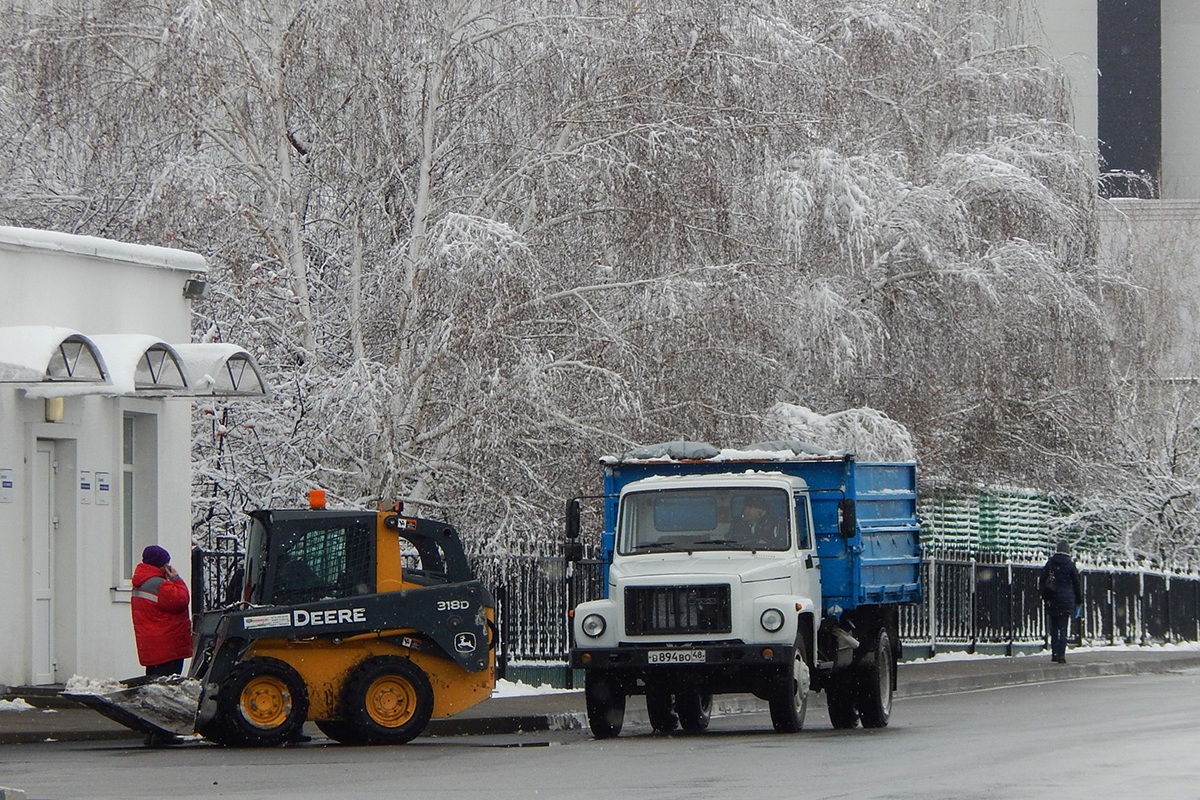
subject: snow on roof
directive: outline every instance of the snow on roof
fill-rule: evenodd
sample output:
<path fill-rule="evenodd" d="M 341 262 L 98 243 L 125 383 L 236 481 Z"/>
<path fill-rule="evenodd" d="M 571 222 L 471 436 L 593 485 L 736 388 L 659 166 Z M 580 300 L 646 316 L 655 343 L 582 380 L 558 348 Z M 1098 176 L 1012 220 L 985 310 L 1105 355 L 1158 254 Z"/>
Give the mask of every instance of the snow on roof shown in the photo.
<path fill-rule="evenodd" d="M 128 243 L 102 238 L 35 229 L 5 226 L 0 226 L 0 247 L 19 247 L 92 257 L 195 273 L 207 273 L 207 263 L 204 257 L 194 252 L 172 248 Z"/>
<path fill-rule="evenodd" d="M 826 450 L 806 442 L 795 440 L 781 440 L 751 444 L 743 448 L 720 448 L 704 442 L 676 441 L 641 446 L 618 456 L 606 456 L 600 459 L 602 463 L 660 462 L 685 461 L 737 462 L 746 461 L 787 461 L 844 458 L 844 453 Z"/>
<path fill-rule="evenodd" d="M 187 372 L 187 379 L 192 394 L 211 394 L 223 396 L 264 397 L 268 395 L 267 384 L 255 360 L 246 350 L 233 344 L 217 343 L 176 344 L 175 349 L 182 358 Z"/>
<path fill-rule="evenodd" d="M 266 397 L 268 387 L 255 360 L 243 349 L 235 345 L 215 343 L 171 345 L 155 336 L 138 334 L 100 335 L 89 337 L 68 328 L 48 326 L 0 327 L 0 382 L 21 384 L 26 397 L 37 398 L 89 395 L 130 396 L 179 396 Z"/>
<path fill-rule="evenodd" d="M 15 383 L 33 383 L 52 382 L 61 391 L 60 395 L 73 393 L 63 382 L 95 384 L 107 382 L 108 369 L 95 343 L 79 332 L 69 328 L 49 326 L 0 326 L 0 382 Z"/>

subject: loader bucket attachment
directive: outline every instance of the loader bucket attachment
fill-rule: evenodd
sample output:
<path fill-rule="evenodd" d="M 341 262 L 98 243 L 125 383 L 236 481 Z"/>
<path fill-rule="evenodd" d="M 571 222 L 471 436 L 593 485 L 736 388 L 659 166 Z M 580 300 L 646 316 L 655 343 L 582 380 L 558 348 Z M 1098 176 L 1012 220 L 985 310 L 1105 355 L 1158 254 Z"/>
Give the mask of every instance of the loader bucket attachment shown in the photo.
<path fill-rule="evenodd" d="M 166 737 L 189 736 L 194 734 L 194 723 L 200 690 L 200 682 L 180 676 L 172 676 L 156 680 L 134 679 L 124 682 L 125 688 L 101 694 L 67 691 L 62 694 L 133 730 Z"/>

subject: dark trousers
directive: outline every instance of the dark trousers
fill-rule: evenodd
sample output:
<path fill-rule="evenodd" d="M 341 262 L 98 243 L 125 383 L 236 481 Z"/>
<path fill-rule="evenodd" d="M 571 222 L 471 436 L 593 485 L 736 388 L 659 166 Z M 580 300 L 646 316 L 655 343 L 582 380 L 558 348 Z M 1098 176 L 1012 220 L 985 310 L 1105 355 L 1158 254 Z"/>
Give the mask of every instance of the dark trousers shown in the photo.
<path fill-rule="evenodd" d="M 153 678 L 182 674 L 184 659 L 179 659 L 161 664 L 146 667 L 146 676 Z"/>
<path fill-rule="evenodd" d="M 1049 629 L 1052 657 L 1057 658 L 1065 657 L 1065 653 L 1071 616 L 1071 613 L 1049 613 Z"/>

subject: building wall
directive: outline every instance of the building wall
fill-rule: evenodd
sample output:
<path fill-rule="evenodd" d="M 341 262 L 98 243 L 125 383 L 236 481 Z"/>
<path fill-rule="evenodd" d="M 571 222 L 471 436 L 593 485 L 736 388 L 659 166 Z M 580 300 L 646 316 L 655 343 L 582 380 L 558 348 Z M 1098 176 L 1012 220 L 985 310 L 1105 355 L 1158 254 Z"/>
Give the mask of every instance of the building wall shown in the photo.
<path fill-rule="evenodd" d="M 1162 138 L 1162 197 L 1169 199 L 1200 199 L 1200 139 L 1196 136 L 1200 128 L 1200 45 L 1200 4 L 1193 0 L 1162 0 L 1162 99 L 1163 115 Z"/>
<path fill-rule="evenodd" d="M 143 542 L 156 541 L 172 553 L 173 561 L 185 576 L 189 574 L 190 532 L 190 400 L 89 395 L 67 397 L 61 422 L 45 422 L 46 401 L 26 396 L 17 385 L 0 383 L 0 475 L 8 476 L 12 486 L 0 492 L 0 608 L 6 609 L 0 627 L 0 684 L 60 683 L 77 674 L 95 678 L 126 678 L 141 673 L 132 638 L 122 510 L 123 416 L 126 412 L 144 414 L 157 430 L 153 458 L 158 467 L 153 480 L 154 512 L 135 547 L 137 562 Z M 3 228 L 0 232 L 0 326 L 30 325 L 67 327 L 88 335 L 112 333 L 152 334 L 170 343 L 190 342 L 190 303 L 182 295 L 183 281 L 205 268 L 203 259 L 192 253 L 126 245 L 94 239 Z M 48 604 L 35 599 L 44 565 L 34 532 L 42 490 L 39 451 L 52 446 L 57 468 L 47 488 L 57 496 L 52 510 L 56 519 L 47 551 L 52 567 L 46 579 L 52 599 Z M 39 652 L 34 615 L 51 604 L 54 666 L 49 679 L 37 672 Z M 108 475 L 108 490 L 103 492 L 95 479 L 100 472 Z"/>

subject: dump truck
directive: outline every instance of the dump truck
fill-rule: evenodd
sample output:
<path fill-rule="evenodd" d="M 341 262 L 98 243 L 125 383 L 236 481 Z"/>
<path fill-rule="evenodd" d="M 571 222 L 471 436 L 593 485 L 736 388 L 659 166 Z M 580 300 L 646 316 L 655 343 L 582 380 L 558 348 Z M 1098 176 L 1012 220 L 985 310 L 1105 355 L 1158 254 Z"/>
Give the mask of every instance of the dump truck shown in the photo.
<path fill-rule="evenodd" d="M 317 498 L 308 509 L 253 510 L 241 578 L 231 587 L 231 604 L 199 616 L 194 633 L 195 649 L 188 676 L 163 681 L 133 680 L 110 692 L 64 692 L 126 726 L 160 737 L 197 734 L 216 743 L 233 746 L 273 746 L 299 739 L 304 722 L 311 721 L 329 738 L 347 744 L 401 744 L 419 736 L 431 718 L 449 717 L 490 697 L 494 687 L 494 600 L 472 573 L 457 531 L 447 523 L 405 515 L 398 505 L 382 511 L 330 510 Z"/>
<path fill-rule="evenodd" d="M 752 693 L 767 702 L 774 730 L 793 733 L 803 727 L 810 691 L 824 691 L 834 728 L 883 727 L 889 723 L 900 652 L 898 609 L 921 600 L 921 565 L 915 463 L 858 461 L 854 455 L 830 453 L 800 442 L 767 442 L 727 451 L 702 443 L 674 441 L 603 459 L 603 525 L 598 559 L 605 587 L 602 598 L 578 604 L 572 611 L 571 668 L 583 671 L 588 723 L 595 738 L 618 736 L 628 696 L 644 695 L 650 723 L 656 731 L 703 731 L 709 724 L 714 693 Z M 567 502 L 567 561 L 579 561 L 582 497 Z"/>

